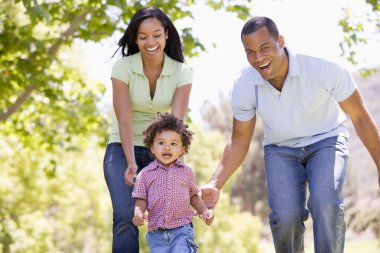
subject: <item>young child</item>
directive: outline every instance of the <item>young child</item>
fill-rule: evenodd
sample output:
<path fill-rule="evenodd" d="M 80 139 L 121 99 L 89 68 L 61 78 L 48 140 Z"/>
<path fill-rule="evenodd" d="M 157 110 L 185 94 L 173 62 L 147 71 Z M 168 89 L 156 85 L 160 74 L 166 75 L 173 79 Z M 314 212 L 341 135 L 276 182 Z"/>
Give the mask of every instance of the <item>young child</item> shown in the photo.
<path fill-rule="evenodd" d="M 155 160 L 147 166 L 138 174 L 132 196 L 136 201 L 133 222 L 136 226 L 142 226 L 147 218 L 148 224 L 148 233 L 146 236 L 150 252 L 155 253 L 173 252 L 177 253 L 192 252 L 197 252 L 198 245 L 194 241 L 194 231 L 192 223 L 194 215 L 194 211 L 191 206 L 194 208 L 206 224 L 210 225 L 213 220 L 213 212 L 207 208 L 199 194 L 199 190 L 196 185 L 196 179 L 193 170 L 183 162 L 182 155 L 188 152 L 191 142 L 193 133 L 188 129 L 188 125 L 173 115 L 168 113 L 163 114 L 158 113 L 151 123 L 144 131 L 144 143 L 151 151 L 155 158 Z M 148 216 L 146 217 L 145 211 L 148 211 Z"/>

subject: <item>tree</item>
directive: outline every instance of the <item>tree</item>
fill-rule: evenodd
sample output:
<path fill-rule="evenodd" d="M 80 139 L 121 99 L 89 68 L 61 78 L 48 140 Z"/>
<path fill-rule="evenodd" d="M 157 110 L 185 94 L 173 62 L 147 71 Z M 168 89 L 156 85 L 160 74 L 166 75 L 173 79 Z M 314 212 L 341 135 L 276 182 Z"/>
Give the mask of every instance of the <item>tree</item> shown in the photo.
<path fill-rule="evenodd" d="M 76 41 L 99 42 L 117 31 L 123 31 L 132 15 L 143 6 L 154 5 L 161 8 L 175 21 L 192 17 L 190 6 L 204 1 L 148 0 L 144 1 L 126 0 L 71 0 L 63 1 L 41 0 L 1 0 L 0 6 L 0 156 L 2 169 L 0 171 L 0 246 L 3 252 L 25 252 L 27 248 L 33 252 L 58 251 L 66 246 L 78 253 L 85 244 L 86 236 L 80 228 L 90 226 L 85 232 L 89 234 L 101 233 L 105 225 L 99 217 L 102 208 L 97 195 L 99 188 L 95 185 L 85 183 L 93 180 L 91 167 L 79 174 L 72 173 L 86 167 L 75 162 L 81 157 L 85 162 L 91 160 L 92 156 L 80 156 L 84 154 L 76 151 L 84 147 L 91 135 L 102 136 L 95 141 L 104 143 L 108 124 L 97 105 L 104 91 L 103 85 L 83 77 L 83 73 L 77 68 L 78 56 L 72 54 L 71 47 Z M 232 0 L 223 1 L 205 1 L 215 10 L 224 10 L 236 13 L 239 18 L 245 19 L 250 13 L 249 0 L 239 6 Z M 187 27 L 180 30 L 186 57 L 194 57 L 205 49 L 201 42 L 193 36 L 191 28 Z M 356 39 L 355 35 L 361 31 L 361 26 L 346 19 L 342 24 L 346 33 L 351 35 L 346 42 L 349 50 L 356 43 L 365 43 L 364 39 Z M 380 10 L 376 1 L 367 0 L 375 14 Z M 236 211 L 230 209 L 227 217 L 237 218 Z M 220 206 L 229 206 L 229 196 L 223 196 L 228 202 L 221 202 Z M 194 162 L 201 162 L 204 158 L 200 152 Z M 214 148 L 206 145 L 198 148 L 207 152 L 206 146 L 214 152 Z M 230 229 L 231 221 L 226 220 L 226 227 Z M 75 193 L 74 197 L 64 195 L 71 192 Z M 61 228 L 66 234 L 57 233 Z M 202 178 L 201 171 L 196 174 Z M 95 157 L 102 157 L 97 152 Z M 15 245 L 14 241 L 23 242 Z M 207 165 L 213 169 L 215 165 Z M 97 145 L 90 141 L 90 145 Z"/>
<path fill-rule="evenodd" d="M 72 60 L 67 58 L 67 51 L 74 42 L 79 40 L 97 42 L 109 37 L 116 31 L 123 31 L 130 18 L 136 11 L 144 6 L 154 5 L 163 9 L 174 21 L 192 17 L 191 6 L 203 1 L 190 0 L 186 1 L 168 0 L 164 1 L 106 0 L 73 0 L 63 1 L 33 0 L 5 0 L 0 2 L 0 16 L 2 21 L 0 25 L 0 126 L 3 133 L 17 137 L 25 145 L 32 143 L 47 150 L 51 150 L 58 146 L 72 149 L 75 145 L 70 141 L 73 135 L 85 137 L 88 133 L 97 133 L 105 137 L 107 124 L 96 106 L 105 89 L 101 84 L 83 79 L 82 75 L 75 67 Z M 340 23 L 346 35 L 341 44 L 343 55 L 355 64 L 354 44 L 367 43 L 362 33 L 364 29 L 362 22 L 353 19 L 348 11 Z M 246 19 L 251 12 L 249 5 L 251 0 L 238 5 L 234 0 L 220 1 L 206 1 L 206 4 L 216 10 L 223 10 L 236 13 L 239 18 Z M 192 57 L 205 50 L 201 42 L 192 36 L 192 31 L 189 26 L 180 31 L 184 46 L 185 55 Z M 378 11 L 380 7 L 376 0 L 366 0 L 367 4 L 372 7 L 372 13 L 369 13 L 368 19 L 379 27 Z M 364 70 L 362 74 L 369 74 L 373 70 Z"/>
<path fill-rule="evenodd" d="M 97 104 L 104 91 L 104 87 L 100 83 L 86 81 L 77 69 L 72 58 L 68 58 L 68 51 L 73 43 L 78 40 L 98 42 L 109 37 L 116 31 L 123 31 L 131 16 L 139 9 L 145 6 L 154 5 L 163 9 L 174 21 L 192 17 L 189 7 L 197 1 L 137 1 L 101 0 L 35 1 L 5 0 L 0 3 L 1 22 L 0 27 L 1 34 L 0 41 L 0 122 L 1 130 L 4 134 L 16 136 L 25 146 L 32 144 L 37 147 L 52 150 L 59 146 L 68 149 L 76 147 L 72 140 L 73 136 L 85 137 L 92 132 L 106 137 L 107 123 L 98 110 Z M 185 55 L 191 57 L 196 55 L 205 48 L 197 39 L 193 37 L 191 28 L 185 28 L 181 31 Z M 236 5 L 231 1 L 208 1 L 207 4 L 215 9 L 224 9 L 228 11 L 236 12 L 239 17 L 243 18 L 248 15 L 249 9 L 243 5 Z"/>
<path fill-rule="evenodd" d="M 17 153 L 12 151 L 20 149 L 21 144 L 16 140 L 2 137 L 0 143 L 0 159 L 2 163 L 0 173 L 0 252 L 7 253 L 13 253 L 30 252 L 34 253 L 45 252 L 90 252 L 97 253 L 107 252 L 110 247 L 112 226 L 112 211 L 108 193 L 101 169 L 103 148 L 98 147 L 96 139 L 92 138 L 88 147 L 82 152 L 67 152 L 63 151 L 58 154 L 47 153 L 42 150 L 26 147 Z M 51 160 L 57 161 L 52 165 Z"/>
<path fill-rule="evenodd" d="M 352 14 L 356 11 L 353 11 L 348 8 L 344 8 L 344 15 L 339 22 L 339 27 L 340 25 L 345 36 L 339 44 L 341 49 L 341 55 L 354 65 L 358 64 L 356 55 L 355 46 L 361 44 L 367 44 L 367 39 L 368 29 L 363 21 L 363 18 L 359 18 Z M 379 14 L 380 10 L 380 5 L 378 0 L 365 0 L 369 7 L 371 11 L 366 14 L 364 21 L 367 21 L 367 27 L 369 23 L 370 24 L 374 24 L 374 34 L 379 34 L 380 28 L 380 18 Z M 378 71 L 375 67 L 373 68 L 361 68 L 359 72 L 363 77 L 367 77 Z"/>

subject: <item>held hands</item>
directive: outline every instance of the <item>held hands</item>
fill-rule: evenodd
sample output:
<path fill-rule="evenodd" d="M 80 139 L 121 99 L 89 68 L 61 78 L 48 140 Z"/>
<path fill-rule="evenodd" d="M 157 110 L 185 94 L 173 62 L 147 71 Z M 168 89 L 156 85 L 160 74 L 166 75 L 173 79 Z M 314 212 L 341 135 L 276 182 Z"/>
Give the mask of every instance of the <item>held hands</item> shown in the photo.
<path fill-rule="evenodd" d="M 144 225 L 146 220 L 147 220 L 147 215 L 145 213 L 139 212 L 137 214 L 136 212 L 132 220 L 134 225 L 137 226 L 142 226 Z"/>
<path fill-rule="evenodd" d="M 214 184 L 210 182 L 210 183 L 200 187 L 201 193 L 201 197 L 207 207 L 208 208 L 213 210 L 215 207 L 219 199 L 220 193 L 219 189 Z"/>
<path fill-rule="evenodd" d="M 206 208 L 205 208 L 201 214 L 200 215 L 200 216 L 207 225 L 211 225 L 212 221 L 213 223 L 214 217 L 214 210 Z"/>
<path fill-rule="evenodd" d="M 136 164 L 129 164 L 127 168 L 124 173 L 124 177 L 125 181 L 128 186 L 134 186 L 134 182 L 136 178 L 137 174 L 137 170 L 138 168 Z"/>

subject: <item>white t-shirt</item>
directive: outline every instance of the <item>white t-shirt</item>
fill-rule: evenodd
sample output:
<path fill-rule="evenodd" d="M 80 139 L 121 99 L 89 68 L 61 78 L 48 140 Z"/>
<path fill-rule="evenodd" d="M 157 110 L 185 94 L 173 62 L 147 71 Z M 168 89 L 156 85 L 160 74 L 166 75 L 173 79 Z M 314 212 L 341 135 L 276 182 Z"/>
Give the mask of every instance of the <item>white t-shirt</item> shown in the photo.
<path fill-rule="evenodd" d="M 251 66 L 245 67 L 239 74 L 234 83 L 231 101 L 234 118 L 240 121 L 247 121 L 257 114 L 263 119 L 265 130 L 264 145 L 272 144 L 290 147 L 302 147 L 332 136 L 344 136 L 348 138 L 348 133 L 346 123 L 347 117 L 338 104 L 350 96 L 356 88 L 356 84 L 348 71 L 341 68 L 336 64 L 323 59 L 302 55 L 294 55 L 286 48 L 289 57 L 289 70 L 281 92 L 275 89 L 269 82 L 264 80 L 258 72 Z"/>

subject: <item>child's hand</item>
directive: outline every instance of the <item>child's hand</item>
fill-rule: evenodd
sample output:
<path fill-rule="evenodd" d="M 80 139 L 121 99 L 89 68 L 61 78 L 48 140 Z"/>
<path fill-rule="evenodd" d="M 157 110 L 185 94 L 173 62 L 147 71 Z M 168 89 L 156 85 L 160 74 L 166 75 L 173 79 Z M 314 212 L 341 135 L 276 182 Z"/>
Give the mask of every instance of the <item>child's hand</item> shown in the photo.
<path fill-rule="evenodd" d="M 207 225 L 210 225 L 213 221 L 214 217 L 214 213 L 213 209 L 207 209 L 207 208 L 202 212 L 201 217 Z"/>
<path fill-rule="evenodd" d="M 211 225 L 212 221 L 213 223 L 214 217 L 214 210 L 212 209 L 208 209 L 207 212 L 206 216 L 206 220 L 205 221 L 207 225 Z"/>
<path fill-rule="evenodd" d="M 135 214 L 135 215 L 132 220 L 134 225 L 137 226 L 143 226 L 145 224 L 145 220 L 147 220 L 147 218 L 146 214 L 144 214 L 140 212 L 140 213 Z"/>

